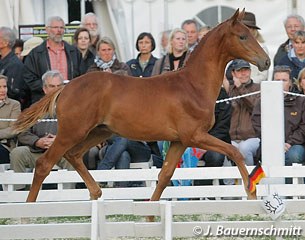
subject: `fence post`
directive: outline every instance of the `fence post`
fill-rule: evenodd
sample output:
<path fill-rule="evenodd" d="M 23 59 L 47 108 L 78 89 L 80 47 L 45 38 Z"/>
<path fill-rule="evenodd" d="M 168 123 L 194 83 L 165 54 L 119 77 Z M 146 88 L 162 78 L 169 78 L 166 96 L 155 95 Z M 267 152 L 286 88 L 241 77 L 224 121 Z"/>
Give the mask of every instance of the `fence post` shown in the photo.
<path fill-rule="evenodd" d="M 261 116 L 262 150 L 262 165 L 266 167 L 266 174 L 268 178 L 268 172 L 269 167 L 276 166 L 285 166 L 284 143 L 284 104 L 283 83 L 280 81 L 263 81 L 261 84 Z M 271 184 L 280 184 L 285 183 L 285 178 L 269 178 L 261 181 Z"/>
<path fill-rule="evenodd" d="M 163 239 L 166 240 L 171 240 L 172 238 L 172 223 L 173 219 L 172 212 L 172 202 L 163 200 L 159 201 L 161 212 L 161 220 L 163 227 Z"/>

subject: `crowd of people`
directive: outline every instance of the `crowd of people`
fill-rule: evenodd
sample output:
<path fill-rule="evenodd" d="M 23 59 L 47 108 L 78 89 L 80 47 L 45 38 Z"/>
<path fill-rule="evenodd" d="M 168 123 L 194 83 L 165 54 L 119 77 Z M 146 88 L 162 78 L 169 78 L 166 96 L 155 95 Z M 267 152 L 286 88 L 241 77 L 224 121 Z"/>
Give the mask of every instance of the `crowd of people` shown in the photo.
<path fill-rule="evenodd" d="M 75 31 L 72 44 L 64 41 L 65 21 L 59 16 L 49 17 L 45 25 L 47 38 L 32 37 L 24 42 L 16 37 L 14 31 L 7 27 L 0 27 L 0 119 L 15 119 L 22 111 L 41 99 L 45 95 L 57 88 L 63 86 L 79 76 L 91 71 L 106 71 L 114 74 L 134 76 L 142 78 L 177 70 L 183 67 L 201 39 L 205 37 L 212 28 L 208 26 L 200 26 L 194 19 L 185 19 L 179 28 L 163 31 L 160 43 L 160 59 L 153 54 L 156 47 L 156 41 L 150 32 L 142 32 L 138 36 L 134 45 L 139 54 L 134 58 L 124 62 L 118 58 L 114 41 L 110 38 L 102 35 L 97 16 L 93 13 L 88 13 L 83 16 L 79 28 Z M 215 104 L 215 123 L 209 133 L 214 136 L 238 148 L 245 159 L 246 166 L 255 165 L 260 159 L 261 134 L 260 125 L 260 95 L 257 94 Z M 152 159 L 155 166 L 161 167 L 170 143 L 166 141 L 151 142 L 135 141 L 119 136 L 115 136 L 88 150 L 83 159 L 87 168 L 101 170 L 130 168 L 131 162 L 147 162 Z M 17 135 L 12 132 L 12 121 L 0 121 L 0 163 L 10 163 L 10 168 L 16 172 L 25 172 L 27 168 L 34 169 L 37 158 L 50 147 L 56 137 L 57 122 L 39 122 L 30 129 Z M 288 40 L 280 45 L 274 59 L 274 67 L 272 77 L 273 81 L 283 81 L 283 91 L 305 94 L 305 22 L 301 16 L 293 14 L 285 18 L 284 25 Z M 285 164 L 305 163 L 305 97 L 286 94 L 284 101 L 285 127 Z M 222 86 L 218 99 L 225 99 L 259 91 L 261 82 L 268 80 L 268 71 L 259 72 L 257 67 L 241 59 L 235 59 L 227 65 Z M 197 167 L 199 161 L 203 161 L 205 167 L 221 167 L 226 162 L 232 163 L 227 157 L 216 152 L 188 147 L 182 157 L 177 167 Z M 254 13 L 246 12 L 243 21 L 257 41 L 267 53 L 269 53 L 258 27 Z M 69 170 L 74 169 L 63 157 L 56 165 Z M 186 180 L 182 182 L 173 182 L 174 185 L 190 185 L 194 182 Z M 135 183 L 118 182 L 115 186 L 128 187 Z M 194 183 L 208 185 L 212 184 L 210 180 Z M 27 186 L 17 185 L 16 190 L 25 190 Z"/>

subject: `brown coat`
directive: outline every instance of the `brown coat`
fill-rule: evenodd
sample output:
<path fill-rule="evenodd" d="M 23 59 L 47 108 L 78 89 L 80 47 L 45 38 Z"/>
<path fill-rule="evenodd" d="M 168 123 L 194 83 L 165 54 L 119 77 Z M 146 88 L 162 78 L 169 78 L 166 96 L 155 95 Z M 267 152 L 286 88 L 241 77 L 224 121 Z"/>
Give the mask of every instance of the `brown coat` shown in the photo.
<path fill-rule="evenodd" d="M 257 103 L 259 99 L 259 94 L 249 96 L 240 98 L 232 101 L 232 114 L 230 131 L 230 135 L 232 140 L 245 140 L 250 138 L 257 137 L 256 136 L 251 120 L 252 112 L 254 107 Z M 252 81 L 246 84 L 242 84 L 238 89 L 235 85 L 230 85 L 228 93 L 229 97 L 233 97 L 242 95 L 260 90 L 260 85 L 255 83 L 251 80 Z"/>

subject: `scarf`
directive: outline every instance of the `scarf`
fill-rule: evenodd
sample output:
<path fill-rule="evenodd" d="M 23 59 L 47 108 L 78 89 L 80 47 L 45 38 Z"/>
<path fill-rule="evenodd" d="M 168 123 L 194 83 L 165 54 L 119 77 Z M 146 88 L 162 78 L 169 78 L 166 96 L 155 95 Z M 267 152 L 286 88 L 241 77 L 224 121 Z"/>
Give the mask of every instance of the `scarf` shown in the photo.
<path fill-rule="evenodd" d="M 107 69 L 111 68 L 116 58 L 115 53 L 112 58 L 113 59 L 108 62 L 105 62 L 98 56 L 95 57 L 94 61 L 98 68 L 102 69 L 103 71 Z"/>
<path fill-rule="evenodd" d="M 186 50 L 181 56 L 177 57 L 175 57 L 172 53 L 170 54 L 169 55 L 170 69 L 171 71 L 174 70 L 174 61 L 179 60 L 178 69 L 182 67 L 184 62 L 184 60 L 186 56 Z"/>

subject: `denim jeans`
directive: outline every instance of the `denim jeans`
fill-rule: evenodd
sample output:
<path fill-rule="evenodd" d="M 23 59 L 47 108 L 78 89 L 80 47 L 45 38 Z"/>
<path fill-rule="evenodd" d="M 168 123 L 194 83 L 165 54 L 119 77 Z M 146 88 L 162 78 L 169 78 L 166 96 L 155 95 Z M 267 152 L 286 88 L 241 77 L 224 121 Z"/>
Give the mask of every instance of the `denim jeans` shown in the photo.
<path fill-rule="evenodd" d="M 304 146 L 300 145 L 292 145 L 289 150 L 285 153 L 285 166 L 292 166 L 293 163 L 296 163 L 304 165 L 305 161 L 305 150 Z"/>
<path fill-rule="evenodd" d="M 107 148 L 104 156 L 102 160 L 98 163 L 97 170 L 108 170 L 113 168 L 118 169 L 130 169 L 130 162 L 146 162 L 150 159 L 151 151 L 148 145 L 141 142 L 134 141 L 121 137 L 112 137 L 113 142 Z M 131 183 L 124 181 L 126 182 L 116 182 L 115 185 L 119 187 L 128 187 Z"/>
<path fill-rule="evenodd" d="M 245 159 L 245 163 L 247 166 L 251 166 L 254 165 L 254 158 L 256 154 L 258 147 L 259 149 L 260 139 L 258 138 L 250 138 L 246 140 L 236 141 L 231 140 L 232 145 L 238 148 L 240 152 L 243 156 Z"/>

